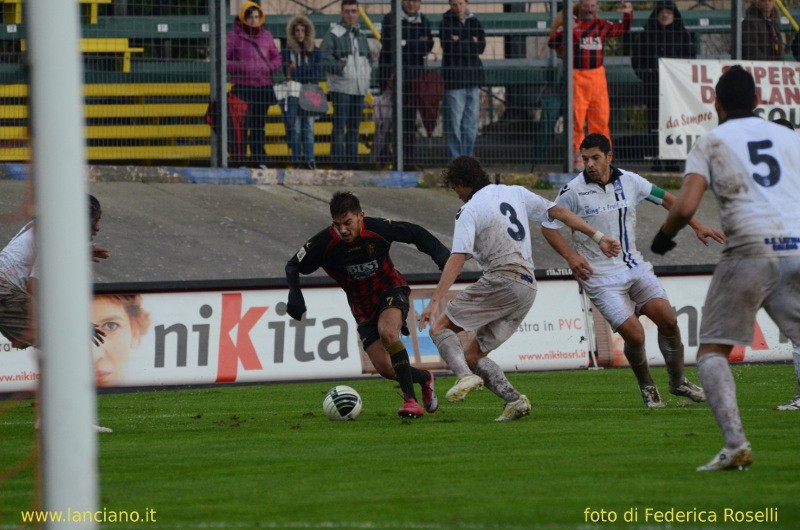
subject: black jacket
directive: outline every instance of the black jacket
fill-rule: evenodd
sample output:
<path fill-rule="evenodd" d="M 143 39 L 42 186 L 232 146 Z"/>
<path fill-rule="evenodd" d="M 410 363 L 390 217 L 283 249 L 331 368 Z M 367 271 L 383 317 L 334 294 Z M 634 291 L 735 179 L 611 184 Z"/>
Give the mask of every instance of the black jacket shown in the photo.
<path fill-rule="evenodd" d="M 484 52 L 486 45 L 485 33 L 478 19 L 471 14 L 462 22 L 448 10 L 443 16 L 440 25 L 439 37 L 443 51 L 442 64 L 442 75 L 445 80 L 445 90 L 469 88 L 484 85 L 484 75 L 483 66 L 479 56 Z M 458 41 L 453 41 L 452 36 L 458 36 Z"/>
<path fill-rule="evenodd" d="M 430 24 L 426 16 L 420 13 L 415 17 L 411 19 L 404 16 L 402 21 L 403 61 L 404 84 L 410 86 L 413 75 L 422 69 L 426 55 L 433 49 L 433 39 Z M 394 38 L 395 32 L 395 12 L 390 12 L 382 19 L 382 47 L 379 60 L 379 76 L 381 91 L 386 90 L 386 84 L 394 72 L 395 68 L 394 60 L 395 42 Z M 424 41 L 421 37 L 427 37 Z"/>
<path fill-rule="evenodd" d="M 680 12 L 671 0 L 657 2 L 642 32 L 639 36 L 638 46 L 634 47 L 634 53 L 632 57 L 632 66 L 637 75 L 645 82 L 651 82 L 650 76 L 657 75 L 659 58 L 695 58 L 695 51 L 691 35 L 684 25 Z M 665 8 L 671 9 L 675 18 L 671 25 L 664 27 L 659 24 L 657 18 L 659 11 Z"/>

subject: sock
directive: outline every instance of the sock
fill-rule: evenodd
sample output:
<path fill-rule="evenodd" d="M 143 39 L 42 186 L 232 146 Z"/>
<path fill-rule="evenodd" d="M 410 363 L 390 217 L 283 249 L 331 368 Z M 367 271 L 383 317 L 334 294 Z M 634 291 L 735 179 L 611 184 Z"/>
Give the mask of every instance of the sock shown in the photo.
<path fill-rule="evenodd" d="M 737 402 L 735 383 L 726 357 L 722 354 L 714 353 L 701 356 L 697 363 L 701 383 L 706 395 L 707 402 L 712 410 L 725 440 L 725 447 L 733 449 L 747 442 L 742 425 Z"/>
<path fill-rule="evenodd" d="M 798 345 L 794 345 L 793 354 L 794 369 L 796 377 L 798 384 L 798 395 L 800 395 L 800 344 L 796 344 Z"/>
<path fill-rule="evenodd" d="M 397 380 L 403 393 L 404 399 L 412 398 L 416 400 L 416 397 L 413 385 L 411 366 L 409 362 L 409 357 L 404 345 L 401 341 L 397 341 L 387 348 L 393 368 L 394 368 Z"/>
<path fill-rule="evenodd" d="M 485 386 L 508 403 L 517 400 L 521 395 L 506 378 L 501 368 L 493 361 L 487 357 L 483 357 L 476 363 L 475 373 L 483 379 Z"/>
<path fill-rule="evenodd" d="M 663 336 L 659 331 L 658 336 L 658 342 L 659 348 L 665 360 L 666 368 L 669 376 L 670 386 L 674 388 L 679 386 L 683 383 L 684 377 L 684 347 L 679 333 L 672 337 Z"/>
<path fill-rule="evenodd" d="M 446 329 L 430 335 L 440 354 L 450 370 L 454 373 L 457 378 L 462 378 L 473 374 L 470 370 L 465 358 L 461 342 L 455 332 L 449 329 Z"/>
<path fill-rule="evenodd" d="M 430 373 L 426 370 L 422 370 L 412 366 L 410 366 L 412 381 L 415 384 L 421 384 L 426 383 L 430 378 Z"/>
<path fill-rule="evenodd" d="M 644 388 L 646 386 L 655 386 L 650 373 L 645 353 L 644 347 L 637 349 L 632 348 L 626 343 L 623 350 L 631 368 L 634 373 L 640 388 Z"/>

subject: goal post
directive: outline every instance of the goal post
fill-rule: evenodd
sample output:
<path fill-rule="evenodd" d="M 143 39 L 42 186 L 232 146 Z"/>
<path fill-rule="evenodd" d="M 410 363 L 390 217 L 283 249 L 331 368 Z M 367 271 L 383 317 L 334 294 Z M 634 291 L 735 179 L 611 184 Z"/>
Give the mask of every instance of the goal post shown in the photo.
<path fill-rule="evenodd" d="M 41 375 L 40 386 L 42 499 L 44 511 L 97 511 L 97 441 L 93 426 L 96 415 L 96 400 L 90 344 L 90 303 L 89 230 L 83 110 L 83 66 L 80 54 L 79 4 L 73 1 L 25 0 L 30 73 L 30 133 L 32 149 L 31 167 L 34 186 L 37 250 L 39 277 L 36 305 Z M 97 528 L 93 521 L 66 523 L 68 528 Z M 51 523 L 47 527 L 65 528 L 64 523 Z"/>

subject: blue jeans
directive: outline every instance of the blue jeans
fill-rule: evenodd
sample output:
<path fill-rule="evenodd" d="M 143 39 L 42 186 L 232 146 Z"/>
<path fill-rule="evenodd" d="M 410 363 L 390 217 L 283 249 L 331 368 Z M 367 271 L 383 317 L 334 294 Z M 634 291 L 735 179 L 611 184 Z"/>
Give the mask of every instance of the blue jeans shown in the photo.
<path fill-rule="evenodd" d="M 283 101 L 281 106 L 283 111 L 288 144 L 292 153 L 292 161 L 294 165 L 308 164 L 314 161 L 314 127 L 315 117 L 299 116 L 299 98 L 295 97 L 289 97 Z"/>
<path fill-rule="evenodd" d="M 333 107 L 332 152 L 333 164 L 335 168 L 345 168 L 356 169 L 358 162 L 359 128 L 362 116 L 364 101 L 364 95 L 353 95 L 335 92 L 330 92 Z"/>
<path fill-rule="evenodd" d="M 448 154 L 451 159 L 464 155 L 472 156 L 476 139 L 480 105 L 479 90 L 478 86 L 470 88 L 447 90 L 444 95 L 444 129 Z"/>

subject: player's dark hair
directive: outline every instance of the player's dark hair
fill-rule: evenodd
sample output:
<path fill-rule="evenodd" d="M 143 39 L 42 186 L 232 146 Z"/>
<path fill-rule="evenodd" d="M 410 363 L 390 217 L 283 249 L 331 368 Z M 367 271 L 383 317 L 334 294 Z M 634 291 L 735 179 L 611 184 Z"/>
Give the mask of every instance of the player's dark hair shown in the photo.
<path fill-rule="evenodd" d="M 348 191 L 339 191 L 334 194 L 329 204 L 331 216 L 336 217 L 350 213 L 360 213 L 362 210 L 359 200 L 356 195 Z"/>
<path fill-rule="evenodd" d="M 90 194 L 88 195 L 89 199 L 89 208 L 90 218 L 92 218 L 100 216 L 102 212 L 101 205 L 97 198 Z"/>
<path fill-rule="evenodd" d="M 786 127 L 791 130 L 795 130 L 795 128 L 791 122 L 789 120 L 781 118 L 776 119 L 772 120 L 772 122 L 783 126 Z"/>
<path fill-rule="evenodd" d="M 722 74 L 715 87 L 716 97 L 722 107 L 727 113 L 744 112 L 750 112 L 756 107 L 756 86 L 753 76 L 740 65 L 734 65 Z"/>
<path fill-rule="evenodd" d="M 580 145 L 581 150 L 585 149 L 598 148 L 606 155 L 611 151 L 611 144 L 609 139 L 604 135 L 600 133 L 591 133 L 586 136 Z"/>
<path fill-rule="evenodd" d="M 442 171 L 443 182 L 447 187 L 462 186 L 469 188 L 477 189 L 486 185 L 490 184 L 489 177 L 482 167 L 480 163 L 476 158 L 469 156 L 460 156 L 450 161 L 446 169 Z"/>

